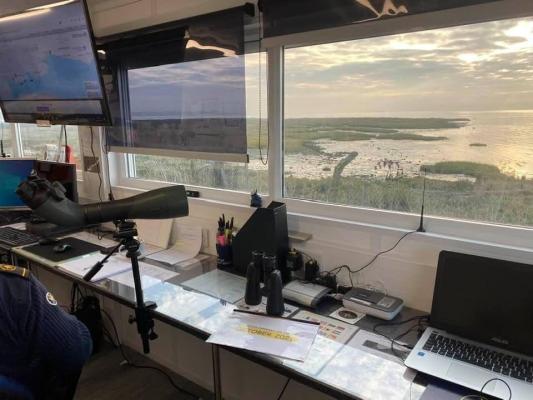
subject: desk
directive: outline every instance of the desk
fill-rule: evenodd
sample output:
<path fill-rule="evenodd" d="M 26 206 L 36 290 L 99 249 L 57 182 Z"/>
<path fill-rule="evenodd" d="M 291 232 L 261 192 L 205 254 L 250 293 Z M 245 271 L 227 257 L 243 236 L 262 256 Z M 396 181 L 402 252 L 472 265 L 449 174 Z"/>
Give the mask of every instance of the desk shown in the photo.
<path fill-rule="evenodd" d="M 224 349 L 277 372 L 287 377 L 338 399 L 379 400 L 396 400 L 419 399 L 424 389 L 423 383 L 413 382 L 413 373 L 405 368 L 403 364 L 378 350 L 367 347 L 356 347 L 352 342 L 340 343 L 325 337 L 320 337 L 313 346 L 312 355 L 303 363 L 292 362 L 275 357 L 232 348 Z M 145 300 L 157 302 L 158 307 L 153 313 L 153 318 L 204 340 L 213 332 L 224 325 L 225 320 L 235 307 L 231 304 L 208 295 L 185 289 L 182 285 L 185 281 L 216 269 L 216 258 L 206 257 L 185 267 L 179 265 L 167 268 L 181 272 L 175 278 L 148 288 L 144 292 Z M 16 263 L 28 263 L 30 267 L 38 266 L 131 308 L 135 305 L 134 289 L 108 279 L 95 283 L 88 283 L 59 269 L 53 262 L 37 257 L 21 248 L 14 248 L 12 252 Z M 220 370 L 218 362 L 218 348 L 213 347 L 215 394 L 217 398 L 222 398 L 220 391 Z M 367 316 L 357 324 L 359 330 L 356 334 L 371 331 L 373 326 L 380 321 Z M 327 315 L 339 305 L 333 301 L 325 301 L 315 313 Z M 403 320 L 423 313 L 406 308 L 397 318 Z M 390 335 L 395 335 L 394 331 L 405 331 L 410 325 L 398 328 L 388 327 L 382 330 Z M 415 336 L 402 339 L 414 344 Z M 161 266 L 156 262 L 144 259 L 150 263 Z"/>

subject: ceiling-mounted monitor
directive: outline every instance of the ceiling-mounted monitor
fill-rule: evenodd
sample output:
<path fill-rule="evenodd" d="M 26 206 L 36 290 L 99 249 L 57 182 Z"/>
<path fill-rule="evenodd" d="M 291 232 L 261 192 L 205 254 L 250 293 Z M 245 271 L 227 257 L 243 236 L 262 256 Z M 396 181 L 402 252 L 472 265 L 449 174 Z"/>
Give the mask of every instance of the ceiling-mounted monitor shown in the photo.
<path fill-rule="evenodd" d="M 73 0 L 53 3 L 45 6 L 29 9 L 21 13 L 0 18 L 0 107 L 6 122 L 72 125 L 110 125 L 110 115 L 103 83 L 94 44 L 94 38 L 85 0 Z"/>

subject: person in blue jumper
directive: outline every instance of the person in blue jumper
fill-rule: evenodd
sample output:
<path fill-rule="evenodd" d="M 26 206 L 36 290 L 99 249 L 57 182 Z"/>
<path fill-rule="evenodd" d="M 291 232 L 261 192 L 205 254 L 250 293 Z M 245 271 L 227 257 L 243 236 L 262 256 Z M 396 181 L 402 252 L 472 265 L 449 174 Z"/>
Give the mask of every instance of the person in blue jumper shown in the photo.
<path fill-rule="evenodd" d="M 61 309 L 52 294 L 26 269 L 9 265 L 0 264 L 0 398 L 43 399 L 63 400 L 73 398 L 78 380 L 83 366 L 92 353 L 92 340 L 87 327 L 81 322 Z"/>

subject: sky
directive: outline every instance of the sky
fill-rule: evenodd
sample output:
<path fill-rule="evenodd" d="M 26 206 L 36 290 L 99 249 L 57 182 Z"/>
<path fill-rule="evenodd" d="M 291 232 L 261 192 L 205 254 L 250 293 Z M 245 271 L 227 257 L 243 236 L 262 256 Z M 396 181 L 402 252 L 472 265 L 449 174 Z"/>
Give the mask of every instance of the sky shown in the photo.
<path fill-rule="evenodd" d="M 285 50 L 285 114 L 286 118 L 307 117 L 344 117 L 386 113 L 391 116 L 409 116 L 408 112 L 423 112 L 442 117 L 453 116 L 455 111 L 533 110 L 533 17 L 530 17 L 397 35 L 289 49 Z M 253 53 L 239 58 L 232 57 L 156 67 L 130 71 L 130 90 L 133 114 L 144 117 L 149 114 L 166 115 L 198 116 L 204 114 L 241 116 L 244 112 L 244 104 L 240 101 L 246 89 L 246 115 L 257 118 L 261 107 L 263 119 L 267 113 L 266 56 Z M 244 67 L 246 71 L 245 88 L 243 84 Z M 261 100 L 258 92 L 261 84 Z"/>
<path fill-rule="evenodd" d="M 285 117 L 338 116 L 354 116 L 367 113 L 389 113 L 393 115 L 409 112 L 432 112 L 498 110 L 533 109 L 533 18 L 517 19 L 368 39 L 291 49 L 285 51 Z"/>

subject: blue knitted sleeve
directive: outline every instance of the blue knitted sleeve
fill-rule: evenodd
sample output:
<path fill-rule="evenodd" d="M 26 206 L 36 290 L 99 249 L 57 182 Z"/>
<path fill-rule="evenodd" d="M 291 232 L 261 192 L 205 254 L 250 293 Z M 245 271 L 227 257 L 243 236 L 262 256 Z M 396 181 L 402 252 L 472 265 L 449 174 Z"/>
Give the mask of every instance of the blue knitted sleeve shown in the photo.
<path fill-rule="evenodd" d="M 29 285 L 29 303 L 30 309 L 26 315 L 25 330 L 34 347 L 33 353 L 46 364 L 53 368 L 55 373 L 68 375 L 79 372 L 92 353 L 92 340 L 88 330 L 84 324 L 60 308 L 53 296 L 38 280 L 31 275 Z"/>

